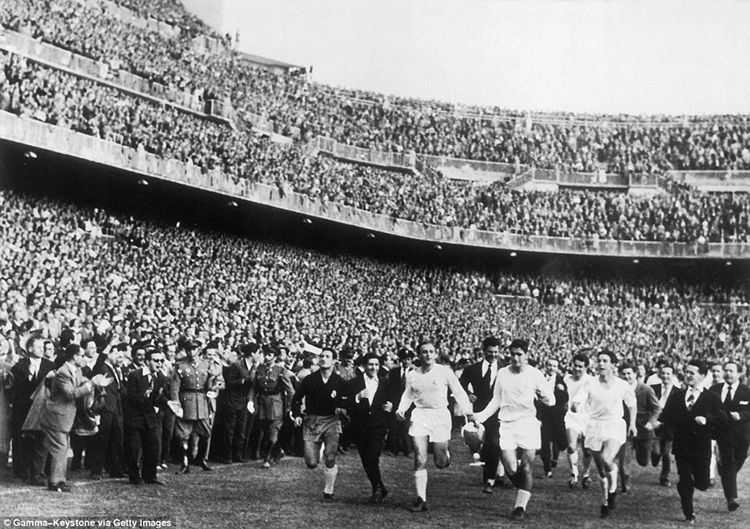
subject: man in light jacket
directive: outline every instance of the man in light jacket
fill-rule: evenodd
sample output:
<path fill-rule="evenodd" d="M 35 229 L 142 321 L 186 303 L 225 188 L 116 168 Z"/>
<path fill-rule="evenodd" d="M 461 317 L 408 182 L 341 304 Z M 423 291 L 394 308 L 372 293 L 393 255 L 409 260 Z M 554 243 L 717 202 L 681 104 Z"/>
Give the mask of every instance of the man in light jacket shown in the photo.
<path fill-rule="evenodd" d="M 49 490 L 61 492 L 69 492 L 70 488 L 66 485 L 66 469 L 70 435 L 76 414 L 76 400 L 92 392 L 94 386 L 106 386 L 110 381 L 103 375 L 98 375 L 89 380 L 83 377 L 80 369 L 87 364 L 80 347 L 76 344 L 71 344 L 60 354 L 64 363 L 57 371 L 53 380 L 50 394 L 42 412 L 40 421 L 42 429 L 45 434 L 45 445 L 50 458 L 50 473 L 48 486 Z"/>

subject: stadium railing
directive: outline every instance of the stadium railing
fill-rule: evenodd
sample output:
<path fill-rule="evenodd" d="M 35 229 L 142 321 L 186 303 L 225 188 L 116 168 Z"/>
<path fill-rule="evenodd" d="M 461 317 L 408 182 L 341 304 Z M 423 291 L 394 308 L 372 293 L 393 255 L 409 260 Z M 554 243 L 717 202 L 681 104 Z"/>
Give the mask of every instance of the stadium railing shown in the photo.
<path fill-rule="evenodd" d="M 47 43 L 41 42 L 20 33 L 0 28 L 0 48 L 26 57 L 50 66 L 67 70 L 74 74 L 87 76 L 140 96 L 153 97 L 166 101 L 186 110 L 231 121 L 233 111 L 231 105 L 218 101 L 211 101 L 207 104 L 196 95 L 149 80 L 121 69 L 112 68 L 106 60 L 94 60 Z"/>
<path fill-rule="evenodd" d="M 630 257 L 673 257 L 727 259 L 731 258 L 750 259 L 750 243 L 678 243 L 560 238 L 495 232 L 425 224 L 378 214 L 338 204 L 322 202 L 299 193 L 281 190 L 274 186 L 242 179 L 229 178 L 218 170 L 204 172 L 196 166 L 171 159 L 165 160 L 154 155 L 46 123 L 0 111 L 0 137 L 10 141 L 71 156 L 229 196 L 383 233 L 432 242 L 511 250 L 551 253 Z"/>
<path fill-rule="evenodd" d="M 128 24 L 144 29 L 159 33 L 168 38 L 174 38 L 179 37 L 181 33 L 181 29 L 164 21 L 149 17 L 145 17 L 113 2 L 108 0 L 85 0 L 80 3 L 95 8 L 104 6 L 118 18 Z"/>

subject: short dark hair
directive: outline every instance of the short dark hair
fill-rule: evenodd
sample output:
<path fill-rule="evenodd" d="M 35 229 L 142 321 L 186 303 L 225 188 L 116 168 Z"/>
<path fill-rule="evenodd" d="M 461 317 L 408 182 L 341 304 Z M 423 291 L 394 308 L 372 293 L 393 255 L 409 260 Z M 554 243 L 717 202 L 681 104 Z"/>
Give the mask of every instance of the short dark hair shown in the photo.
<path fill-rule="evenodd" d="M 412 359 L 413 361 L 414 356 L 414 352 L 410 349 L 405 347 L 403 347 L 398 351 L 397 355 L 400 362 L 401 361 L 408 359 Z"/>
<path fill-rule="evenodd" d="M 154 348 L 147 348 L 146 351 L 146 358 L 147 360 L 151 360 L 152 356 L 155 354 L 164 354 L 160 349 Z"/>
<path fill-rule="evenodd" d="M 338 353 L 331 347 L 330 347 L 325 346 L 321 348 L 321 354 L 326 351 L 330 351 L 334 360 L 338 359 Z"/>
<path fill-rule="evenodd" d="M 674 368 L 672 364 L 667 360 L 661 360 L 657 362 L 656 367 L 657 369 L 668 368 L 674 370 Z"/>
<path fill-rule="evenodd" d="M 525 353 L 528 352 L 529 346 L 529 340 L 522 338 L 513 339 L 508 349 L 522 349 Z"/>
<path fill-rule="evenodd" d="M 67 362 L 80 353 L 81 348 L 78 344 L 72 343 L 66 346 L 60 353 L 60 358 L 63 362 Z"/>
<path fill-rule="evenodd" d="M 374 353 L 368 353 L 362 357 L 362 365 L 366 365 L 369 361 L 373 360 L 377 360 L 380 364 L 380 357 Z"/>
<path fill-rule="evenodd" d="M 610 350 L 605 348 L 596 353 L 597 358 L 600 356 L 605 355 L 609 357 L 612 363 L 613 364 L 617 364 L 618 360 L 617 356 L 614 352 Z"/>
<path fill-rule="evenodd" d="M 252 342 L 244 344 L 240 347 L 240 354 L 244 357 L 248 357 L 258 351 L 259 347 L 257 343 Z"/>
<path fill-rule="evenodd" d="M 501 344 L 501 343 L 499 339 L 493 336 L 487 336 L 482 342 L 482 349 L 484 350 L 490 347 L 498 346 L 498 348 Z"/>
<path fill-rule="evenodd" d="M 691 359 L 686 363 L 686 367 L 691 366 L 697 367 L 700 374 L 705 376 L 708 372 L 708 368 L 705 362 L 697 359 Z"/>
<path fill-rule="evenodd" d="M 619 366 L 619 371 L 622 372 L 628 369 L 632 370 L 635 374 L 636 370 L 635 367 L 630 363 L 627 362 L 623 363 Z"/>
<path fill-rule="evenodd" d="M 588 355 L 582 352 L 579 352 L 574 355 L 571 360 L 571 364 L 574 362 L 579 361 L 583 363 L 587 368 L 590 363 L 590 359 Z"/>
<path fill-rule="evenodd" d="M 417 353 L 421 352 L 421 348 L 429 344 L 434 346 L 434 342 L 431 340 L 427 339 L 419 342 L 416 349 Z"/>

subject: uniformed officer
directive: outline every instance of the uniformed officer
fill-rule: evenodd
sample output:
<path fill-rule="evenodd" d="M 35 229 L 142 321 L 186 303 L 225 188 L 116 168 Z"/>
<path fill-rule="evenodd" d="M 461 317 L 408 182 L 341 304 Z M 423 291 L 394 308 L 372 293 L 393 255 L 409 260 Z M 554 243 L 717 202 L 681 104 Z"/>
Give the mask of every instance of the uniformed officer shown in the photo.
<path fill-rule="evenodd" d="M 210 412 L 207 392 L 212 388 L 215 378 L 209 371 L 209 364 L 197 358 L 201 343 L 196 341 L 184 340 L 183 345 L 187 355 L 174 369 L 170 384 L 170 403 L 179 403 L 182 417 L 179 412 L 176 419 L 174 434 L 179 443 L 182 458 L 181 467 L 176 474 L 184 474 L 190 471 L 188 464 L 188 447 L 190 436 L 194 433 L 205 443 L 210 435 Z M 204 458 L 197 458 L 198 462 L 204 470 L 211 470 L 205 462 Z"/>
<path fill-rule="evenodd" d="M 277 362 L 278 351 L 267 345 L 263 347 L 264 361 L 256 370 L 255 377 L 249 397 L 249 409 L 252 414 L 257 410 L 257 418 L 260 422 L 263 439 L 261 443 L 261 451 L 264 459 L 263 468 L 269 468 L 278 440 L 279 432 L 282 426 L 285 410 L 288 410 L 293 393 L 293 387 L 286 368 Z"/>

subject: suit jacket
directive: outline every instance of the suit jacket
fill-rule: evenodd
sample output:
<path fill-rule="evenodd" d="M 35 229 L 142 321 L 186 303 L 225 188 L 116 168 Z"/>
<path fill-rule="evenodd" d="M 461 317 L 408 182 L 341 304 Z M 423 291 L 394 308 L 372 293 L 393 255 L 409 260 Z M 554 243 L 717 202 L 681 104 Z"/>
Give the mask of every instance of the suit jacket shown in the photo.
<path fill-rule="evenodd" d="M 225 371 L 225 388 L 222 392 L 222 403 L 231 409 L 240 411 L 245 409 L 247 404 L 255 375 L 255 366 L 248 369 L 244 359 L 241 359 L 230 365 Z"/>
<path fill-rule="evenodd" d="M 92 377 L 101 374 L 113 380 L 110 384 L 102 389 L 102 402 L 101 413 L 111 413 L 118 417 L 122 417 L 123 413 L 122 408 L 122 394 L 124 391 L 125 382 L 122 378 L 122 374 L 117 375 L 112 366 L 102 361 L 97 363 L 92 370 Z"/>
<path fill-rule="evenodd" d="M 367 397 L 356 398 L 365 388 L 365 375 L 360 373 L 347 382 L 348 405 L 352 427 L 356 429 L 372 427 L 387 427 L 396 408 L 394 396 L 386 378 L 378 378 L 378 387 L 371 403 Z M 384 411 L 382 407 L 386 402 L 391 402 L 393 406 L 391 412 Z"/>
<path fill-rule="evenodd" d="M 68 432 L 72 429 L 77 409 L 76 400 L 91 393 L 92 389 L 88 382 L 82 375 L 80 369 L 66 361 L 57 371 L 52 383 L 51 390 L 42 412 L 40 422 L 43 428 L 56 431 Z"/>
<path fill-rule="evenodd" d="M 126 389 L 124 401 L 124 424 L 137 428 L 155 428 L 158 424 L 158 413 L 155 409 L 163 406 L 166 402 L 169 382 L 164 374 L 160 370 L 148 376 L 144 374 L 142 369 L 134 369 L 128 376 L 126 383 Z"/>
<path fill-rule="evenodd" d="M 28 412 L 32 402 L 31 396 L 40 383 L 44 380 L 49 371 L 53 369 L 54 365 L 51 361 L 41 358 L 40 365 L 37 374 L 30 379 L 30 362 L 29 358 L 21 358 L 10 370 L 13 382 L 10 390 L 14 416 L 23 421 Z"/>
<path fill-rule="evenodd" d="M 636 404 L 637 412 L 636 417 L 637 439 L 647 439 L 655 437 L 654 430 L 648 430 L 644 427 L 649 423 L 654 424 L 658 419 L 661 409 L 658 399 L 652 387 L 638 381 L 635 387 Z M 629 408 L 625 407 L 626 413 L 629 413 Z M 627 414 L 625 419 L 628 420 Z"/>
<path fill-rule="evenodd" d="M 535 405 L 537 409 L 537 416 L 539 420 L 545 423 L 563 423 L 568 406 L 569 396 L 566 383 L 565 384 L 563 375 L 555 375 L 554 389 L 555 403 L 553 406 L 547 406 L 536 400 Z"/>
<path fill-rule="evenodd" d="M 723 435 L 732 441 L 740 439 L 750 439 L 750 387 L 743 384 L 738 384 L 736 391 L 729 403 L 722 402 L 722 407 L 727 413 L 727 427 L 724 432 L 717 432 L 717 437 Z M 712 386 L 710 390 L 718 395 L 720 400 L 724 384 L 723 382 Z M 729 412 L 738 412 L 740 417 L 740 421 L 735 421 L 729 417 Z"/>
<path fill-rule="evenodd" d="M 719 431 L 726 426 L 726 416 L 719 397 L 713 392 L 706 390 L 702 391 L 690 411 L 686 408 L 685 401 L 686 388 L 673 391 L 670 395 L 660 416 L 660 420 L 673 431 L 673 440 L 672 451 L 675 456 L 711 459 L 711 440 L 714 431 Z M 707 425 L 700 425 L 694 421 L 697 416 L 706 417 Z"/>
<path fill-rule="evenodd" d="M 394 410 L 398 407 L 402 395 L 405 390 L 405 379 L 402 375 L 403 373 L 403 369 L 400 365 L 393 368 L 389 371 L 387 378 L 390 392 L 394 399 Z"/>
<path fill-rule="evenodd" d="M 664 440 L 669 440 L 673 439 L 674 434 L 670 427 L 665 425 L 665 426 L 660 427 L 654 432 L 657 436 Z M 661 382 L 660 384 L 656 384 L 649 386 L 652 388 L 657 399 L 657 401 L 660 401 L 662 396 L 662 387 Z M 673 384 L 671 387 L 670 394 L 667 398 L 667 400 L 679 389 Z M 666 407 L 666 401 L 665 404 Z"/>
<path fill-rule="evenodd" d="M 466 366 L 461 374 L 459 381 L 467 394 L 473 394 L 477 399 L 473 404 L 473 411 L 480 411 L 484 409 L 493 397 L 495 379 L 488 384 L 487 380 L 482 375 L 482 361 Z M 471 386 L 471 391 L 468 387 Z"/>

